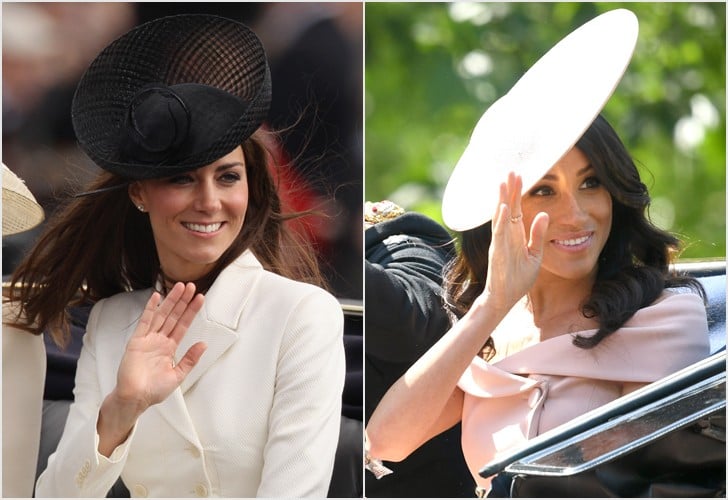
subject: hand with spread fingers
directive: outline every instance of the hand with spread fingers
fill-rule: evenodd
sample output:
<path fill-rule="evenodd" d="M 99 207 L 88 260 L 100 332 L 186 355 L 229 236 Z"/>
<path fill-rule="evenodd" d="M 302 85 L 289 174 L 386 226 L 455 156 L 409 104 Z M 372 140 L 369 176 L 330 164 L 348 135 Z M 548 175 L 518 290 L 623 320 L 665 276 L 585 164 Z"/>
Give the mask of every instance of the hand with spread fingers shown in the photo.
<path fill-rule="evenodd" d="M 195 343 L 179 361 L 175 361 L 175 353 L 180 342 L 194 318 L 204 304 L 204 295 L 195 293 L 195 284 L 177 283 L 160 304 L 160 293 L 154 292 L 151 296 L 140 319 L 136 329 L 128 344 L 119 368 L 116 391 L 122 400 L 135 402 L 143 409 L 166 399 L 198 362 L 206 346 L 202 343 Z"/>
<path fill-rule="evenodd" d="M 501 310 L 507 311 L 529 290 L 535 281 L 541 265 L 545 235 L 549 222 L 548 214 L 540 212 L 531 221 L 524 220 L 521 205 L 522 178 L 511 171 L 506 182 L 500 185 L 499 205 L 493 218 L 492 241 L 489 249 L 488 270 L 486 284 L 483 295 L 489 296 Z M 525 226 L 530 221 L 529 239 L 527 241 Z"/>
<path fill-rule="evenodd" d="M 99 451 L 106 456 L 125 440 L 140 415 L 150 406 L 164 401 L 182 382 L 199 360 L 206 348 L 205 343 L 199 342 L 190 347 L 179 362 L 175 362 L 175 354 L 178 346 L 195 316 L 200 310 L 204 302 L 204 295 L 195 293 L 195 285 L 191 283 L 184 284 L 178 282 L 162 301 L 159 292 L 154 292 L 148 301 L 136 328 L 128 343 L 119 367 L 116 387 L 105 399 L 101 407 L 97 428 L 100 440 Z"/>

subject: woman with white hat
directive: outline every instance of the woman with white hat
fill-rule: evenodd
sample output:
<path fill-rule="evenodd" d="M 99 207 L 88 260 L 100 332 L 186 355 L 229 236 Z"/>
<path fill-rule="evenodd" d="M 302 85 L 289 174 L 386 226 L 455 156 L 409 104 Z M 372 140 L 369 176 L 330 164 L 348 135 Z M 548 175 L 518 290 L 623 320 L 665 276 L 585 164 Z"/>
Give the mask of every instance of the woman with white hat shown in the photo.
<path fill-rule="evenodd" d="M 46 330 L 61 344 L 68 332 L 67 306 L 80 301 L 94 303 L 77 366 L 74 397 L 61 441 L 35 485 L 38 497 L 103 497 L 120 476 L 132 496 L 323 497 L 329 488 L 338 436 L 344 378 L 343 313 L 337 300 L 318 285 L 323 285 L 311 249 L 290 234 L 259 129 L 266 116 L 271 96 L 270 72 L 263 48 L 255 33 L 236 21 L 209 15 L 178 15 L 155 20 L 136 27 L 106 47 L 91 64 L 78 85 L 72 105 L 72 120 L 80 147 L 105 172 L 49 222 L 47 230 L 13 276 L 13 297 L 22 310 L 14 324 L 36 333 Z"/>
<path fill-rule="evenodd" d="M 673 274 L 668 267 L 679 245 L 678 239 L 651 224 L 645 215 L 650 199 L 634 163 L 615 132 L 599 112 L 617 84 L 631 56 L 637 38 L 637 20 L 630 11 L 618 10 L 601 15 L 567 36 L 533 66 L 506 95 L 487 110 L 475 128 L 471 141 L 451 176 L 443 198 L 443 217 L 448 227 L 461 232 L 459 253 L 446 273 L 446 304 L 455 324 L 388 392 L 370 419 L 366 430 L 370 469 L 386 474 L 378 460 L 399 461 L 432 437 L 461 421 L 463 452 L 481 493 L 508 495 L 508 487 L 479 476 L 479 470 L 490 461 L 505 456 L 527 440 L 707 356 L 709 350 L 703 288 L 693 279 Z"/>
<path fill-rule="evenodd" d="M 3 456 L 2 497 L 32 497 L 40 440 L 42 404 L 46 369 L 46 354 L 42 335 L 34 335 L 4 323 L 13 319 L 13 308 L 10 302 L 3 300 L 2 359 L 2 402 L 2 424 L 17 431 L 3 435 L 2 446 Z M 2 168 L 2 237 L 27 231 L 41 223 L 44 217 L 44 211 L 22 180 L 3 163 Z"/>

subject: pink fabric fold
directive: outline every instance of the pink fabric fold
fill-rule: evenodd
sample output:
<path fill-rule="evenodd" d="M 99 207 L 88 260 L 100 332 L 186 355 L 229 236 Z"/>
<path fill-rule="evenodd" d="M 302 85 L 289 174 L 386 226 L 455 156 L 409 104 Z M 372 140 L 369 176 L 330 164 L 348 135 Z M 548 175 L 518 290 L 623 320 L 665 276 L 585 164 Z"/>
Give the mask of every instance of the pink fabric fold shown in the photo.
<path fill-rule="evenodd" d="M 708 328 L 705 307 L 700 297 L 694 294 L 665 291 L 654 304 L 640 310 L 621 328 L 592 349 L 582 349 L 572 345 L 573 334 L 563 334 L 528 347 L 493 364 L 476 357 L 460 378 L 458 385 L 465 393 L 462 420 L 462 446 L 467 463 L 478 485 L 488 489 L 491 480 L 482 478 L 477 473 L 485 464 L 508 454 L 531 438 L 622 396 L 625 384 L 646 384 L 660 379 L 708 356 L 709 352 Z M 579 332 L 587 337 L 596 331 Z"/>

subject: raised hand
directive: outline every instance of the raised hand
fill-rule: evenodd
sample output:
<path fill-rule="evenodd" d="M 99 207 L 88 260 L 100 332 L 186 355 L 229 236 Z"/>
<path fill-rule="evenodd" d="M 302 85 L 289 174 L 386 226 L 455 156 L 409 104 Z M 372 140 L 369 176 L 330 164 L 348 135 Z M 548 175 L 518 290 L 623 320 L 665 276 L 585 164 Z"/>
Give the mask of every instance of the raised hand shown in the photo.
<path fill-rule="evenodd" d="M 203 306 L 204 296 L 200 294 L 195 294 L 195 285 L 191 283 L 186 284 L 176 283 L 160 305 L 161 297 L 157 292 L 153 293 L 149 300 L 134 332 L 128 343 L 118 371 L 116 392 L 117 397 L 121 400 L 136 404 L 138 408 L 144 409 L 165 399 L 176 389 L 198 361 L 205 349 L 204 343 L 195 343 L 180 360 L 173 359 L 178 346 L 195 316 Z"/>
<path fill-rule="evenodd" d="M 522 178 L 511 172 L 506 182 L 501 184 L 500 189 L 499 204 L 492 222 L 492 239 L 489 251 L 489 265 L 484 294 L 500 308 L 507 311 L 522 297 L 526 294 L 535 281 L 541 265 L 546 230 L 549 222 L 548 214 L 541 212 L 534 217 L 529 230 L 529 237 L 527 241 L 521 204 Z"/>
<path fill-rule="evenodd" d="M 175 361 L 174 357 L 178 346 L 195 316 L 200 310 L 204 302 L 204 296 L 196 293 L 194 284 L 176 283 L 163 301 L 158 293 L 154 292 L 148 301 L 135 330 L 127 345 L 118 370 L 116 387 L 102 402 L 97 423 L 99 439 L 98 451 L 108 458 L 115 448 L 126 439 L 139 416 L 150 406 L 164 400 L 176 389 L 199 360 L 207 346 L 201 342 L 193 344 L 180 360 Z"/>

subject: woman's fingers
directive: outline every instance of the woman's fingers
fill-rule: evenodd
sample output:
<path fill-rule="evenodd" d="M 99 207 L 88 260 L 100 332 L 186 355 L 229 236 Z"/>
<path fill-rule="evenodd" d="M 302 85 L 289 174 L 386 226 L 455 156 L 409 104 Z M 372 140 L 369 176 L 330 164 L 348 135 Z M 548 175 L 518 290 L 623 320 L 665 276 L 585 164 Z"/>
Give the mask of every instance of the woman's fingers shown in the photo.
<path fill-rule="evenodd" d="M 191 346 L 185 354 L 176 365 L 175 368 L 181 376 L 182 379 L 187 376 L 197 363 L 208 346 L 203 342 L 197 342 Z"/>
<path fill-rule="evenodd" d="M 500 184 L 499 197 L 499 204 L 493 219 L 493 231 L 496 232 L 500 226 L 509 227 L 508 225 L 503 226 L 505 222 L 517 224 L 521 222 L 522 218 L 521 196 L 522 186 L 522 178 L 514 173 L 510 172 L 506 181 Z"/>
<path fill-rule="evenodd" d="M 510 198 L 509 203 L 511 213 L 510 217 L 515 218 L 522 216 L 521 202 L 522 180 L 521 176 L 511 173 L 509 176 Z"/>
<path fill-rule="evenodd" d="M 154 292 L 150 297 L 141 316 L 137 327 L 134 333 L 137 336 L 145 336 L 151 331 L 150 326 L 155 313 L 157 311 L 161 298 L 160 293 Z"/>
<path fill-rule="evenodd" d="M 179 343 L 194 319 L 196 315 L 201 309 L 204 303 L 204 296 L 201 294 L 196 294 L 186 306 L 176 321 L 168 336 L 172 340 L 177 344 Z"/>
<path fill-rule="evenodd" d="M 149 327 L 149 332 L 159 332 L 161 329 L 165 321 L 175 306 L 182 296 L 185 290 L 185 284 L 178 282 L 172 288 L 156 310 Z"/>
<path fill-rule="evenodd" d="M 534 257 L 541 259 L 545 242 L 545 237 L 549 222 L 549 218 L 548 214 L 544 212 L 539 212 L 534 218 L 530 230 L 530 237 L 528 245 L 529 254 Z"/>
<path fill-rule="evenodd" d="M 204 302 L 204 297 L 200 294 L 196 294 L 196 289 L 193 283 L 184 284 L 178 281 L 163 300 L 158 292 L 154 292 L 148 301 L 139 321 L 135 334 L 139 336 L 144 336 L 154 332 L 172 338 L 177 344 L 184 334 Z"/>
<path fill-rule="evenodd" d="M 164 311 L 160 311 L 160 314 L 165 314 L 163 322 L 159 329 L 159 333 L 169 337 L 179 320 L 187 309 L 189 304 L 195 296 L 195 285 L 192 283 L 187 283 L 182 290 L 182 294 L 177 297 L 167 296 L 171 301 L 169 305 L 172 307 Z"/>

